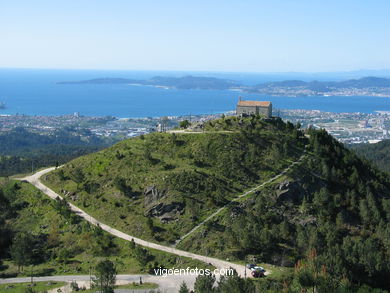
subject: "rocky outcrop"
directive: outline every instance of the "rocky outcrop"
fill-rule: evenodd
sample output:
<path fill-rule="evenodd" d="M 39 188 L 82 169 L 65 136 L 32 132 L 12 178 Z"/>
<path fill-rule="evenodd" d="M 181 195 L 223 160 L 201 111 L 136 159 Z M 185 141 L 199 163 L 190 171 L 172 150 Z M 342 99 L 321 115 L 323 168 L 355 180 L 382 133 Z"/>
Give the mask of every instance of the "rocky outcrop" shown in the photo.
<path fill-rule="evenodd" d="M 233 206 L 230 210 L 230 218 L 234 219 L 245 213 L 244 207 L 240 205 L 238 206 Z"/>
<path fill-rule="evenodd" d="M 64 195 L 64 197 L 66 197 L 72 200 L 72 201 L 76 201 L 80 198 L 79 197 L 76 193 L 77 192 L 70 192 L 66 190 L 62 189 L 61 188 L 60 193 Z"/>
<path fill-rule="evenodd" d="M 183 214 L 184 210 L 184 204 L 180 202 L 172 202 L 170 203 L 160 203 L 153 207 L 147 211 L 147 216 L 159 218 L 162 222 L 168 222 L 173 221 L 177 219 L 179 215 Z"/>
<path fill-rule="evenodd" d="M 306 191 L 301 185 L 299 181 L 290 181 L 286 180 L 277 185 L 276 188 L 276 193 L 277 201 L 280 202 L 285 202 L 300 203 L 303 199 L 306 193 Z"/>
<path fill-rule="evenodd" d="M 159 218 L 163 223 L 173 221 L 177 219 L 179 215 L 183 214 L 184 210 L 184 204 L 180 202 L 166 202 L 168 193 L 166 189 L 158 189 L 157 186 L 148 186 L 144 192 L 144 205 L 146 210 L 145 215 L 149 217 Z M 163 198 L 165 202 L 162 201 Z"/>
<path fill-rule="evenodd" d="M 160 190 L 156 187 L 158 186 L 147 186 L 144 192 L 144 203 L 145 207 L 147 207 L 156 203 L 161 199 L 166 196 L 167 192 L 166 190 Z"/>

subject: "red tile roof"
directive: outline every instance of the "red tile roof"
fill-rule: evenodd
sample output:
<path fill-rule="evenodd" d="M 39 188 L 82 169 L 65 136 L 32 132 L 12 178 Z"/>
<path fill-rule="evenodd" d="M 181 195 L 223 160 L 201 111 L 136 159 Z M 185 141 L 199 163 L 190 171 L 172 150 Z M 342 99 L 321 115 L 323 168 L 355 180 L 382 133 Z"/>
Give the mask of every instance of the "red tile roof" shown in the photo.
<path fill-rule="evenodd" d="M 267 101 L 242 101 L 242 100 L 238 102 L 238 106 L 257 106 L 266 107 L 270 106 L 271 102 Z"/>

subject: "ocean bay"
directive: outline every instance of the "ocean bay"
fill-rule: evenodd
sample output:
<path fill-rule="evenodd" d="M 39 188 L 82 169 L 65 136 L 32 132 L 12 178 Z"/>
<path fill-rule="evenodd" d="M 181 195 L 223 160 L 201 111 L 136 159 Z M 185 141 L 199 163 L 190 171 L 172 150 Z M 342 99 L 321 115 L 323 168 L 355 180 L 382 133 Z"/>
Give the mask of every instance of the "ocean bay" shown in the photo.
<path fill-rule="evenodd" d="M 375 111 L 390 111 L 390 98 L 359 96 L 345 96 L 325 97 L 321 96 L 309 97 L 274 97 L 224 90 L 189 90 L 169 89 L 147 86 L 136 86 L 121 84 L 75 84 L 69 85 L 56 83 L 61 81 L 78 80 L 103 77 L 128 77 L 141 79 L 164 74 L 164 72 L 140 72 L 63 70 L 39 70 L 1 69 L 0 74 L 0 102 L 5 102 L 6 108 L 1 110 L 0 114 L 53 115 L 63 115 L 78 112 L 82 115 L 93 116 L 138 117 L 155 117 L 167 115 L 182 115 L 216 113 L 234 110 L 239 94 L 247 99 L 272 101 L 274 108 L 287 109 L 295 109 L 318 110 L 332 112 L 354 112 L 371 113 Z"/>

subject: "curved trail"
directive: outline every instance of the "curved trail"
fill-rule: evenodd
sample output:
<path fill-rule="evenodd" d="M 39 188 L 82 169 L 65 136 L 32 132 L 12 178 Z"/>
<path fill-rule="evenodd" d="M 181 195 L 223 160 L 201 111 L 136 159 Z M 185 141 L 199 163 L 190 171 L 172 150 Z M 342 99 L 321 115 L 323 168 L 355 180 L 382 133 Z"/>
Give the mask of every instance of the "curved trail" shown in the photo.
<path fill-rule="evenodd" d="M 88 214 L 72 203 L 68 202 L 72 211 L 90 223 L 101 228 L 110 234 L 128 241 L 133 241 L 137 244 L 154 249 L 189 258 L 198 260 L 212 265 L 218 269 L 226 269 L 231 268 L 235 269 L 240 276 L 245 276 L 245 266 L 225 261 L 215 258 L 204 256 L 181 250 L 172 247 L 154 243 L 129 235 L 105 224 Z M 61 196 L 43 184 L 39 179 L 43 175 L 56 169 L 52 167 L 40 171 L 30 176 L 18 179 L 29 182 L 48 196 L 53 199 L 59 198 L 62 199 L 62 196 Z"/>
<path fill-rule="evenodd" d="M 254 192 L 268 184 L 274 181 L 285 174 L 286 173 L 293 167 L 299 163 L 304 159 L 305 155 L 304 153 L 299 159 L 299 160 L 294 162 L 280 173 L 259 185 L 244 193 L 232 200 L 224 206 L 220 208 L 196 226 L 186 234 L 181 237 L 177 240 L 175 244 L 179 244 L 182 240 L 186 238 L 197 230 L 207 222 L 227 208 L 232 202 L 235 202 L 247 195 Z"/>
<path fill-rule="evenodd" d="M 240 276 L 245 276 L 245 266 L 211 257 L 200 255 L 172 247 L 151 242 L 129 235 L 103 223 L 73 204 L 68 202 L 72 211 L 93 225 L 98 226 L 110 234 L 128 241 L 133 241 L 137 244 L 146 247 L 189 258 L 198 260 L 212 265 L 218 269 L 226 269 L 231 268 L 235 269 Z M 51 198 L 54 199 L 58 198 L 62 199 L 62 196 L 46 186 L 40 181 L 40 177 L 56 169 L 54 166 L 37 172 L 33 175 L 17 179 L 20 180 L 27 181 L 33 185 Z M 282 172 L 256 187 L 242 194 L 233 200 L 231 201 L 236 201 L 245 196 L 259 189 L 275 180 L 283 175 L 287 172 L 294 166 L 304 159 L 305 154 L 303 154 L 298 161 L 293 163 L 287 168 L 282 171 Z M 212 218 L 217 215 L 229 205 L 229 203 L 219 209 L 185 235 L 180 238 L 178 242 L 192 234 L 204 224 Z M 270 272 L 266 272 L 268 275 Z"/>

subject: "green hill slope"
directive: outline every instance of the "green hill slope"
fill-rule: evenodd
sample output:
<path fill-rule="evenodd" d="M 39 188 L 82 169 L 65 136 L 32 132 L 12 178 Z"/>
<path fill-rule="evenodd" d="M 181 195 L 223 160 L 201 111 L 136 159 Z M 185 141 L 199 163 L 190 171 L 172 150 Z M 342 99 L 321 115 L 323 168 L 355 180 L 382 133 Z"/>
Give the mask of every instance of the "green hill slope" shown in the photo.
<path fill-rule="evenodd" d="M 75 274 L 89 274 L 92 268 L 92 272 L 98 262 L 107 258 L 115 262 L 118 273 L 131 274 L 147 273 L 149 269 L 161 266 L 168 268 L 185 268 L 189 266 L 206 267 L 204 263 L 154 250 L 140 247 L 121 239 L 115 237 L 92 225 L 70 212 L 69 207 L 63 202 L 50 199 L 30 184 L 7 180 L 0 178 L 0 278 L 31 276 L 31 265 L 34 265 L 33 271 L 35 276 L 41 276 Z M 21 264 L 20 271 L 16 264 Z"/>
<path fill-rule="evenodd" d="M 370 161 L 374 164 L 379 168 L 384 171 L 390 172 L 390 139 L 373 144 L 364 144 L 352 145 L 351 147 L 356 153 Z"/>
<path fill-rule="evenodd" d="M 352 152 L 344 147 L 324 131 L 310 131 L 310 151 L 305 161 L 297 168 L 293 169 L 274 183 L 230 206 L 228 210 L 181 243 L 179 248 L 214 255 L 223 258 L 240 261 L 255 259 L 259 262 L 270 263 L 280 266 L 292 266 L 297 263 L 295 275 L 279 280 L 276 291 L 283 289 L 283 282 L 293 287 L 303 280 L 299 274 L 300 260 L 313 261 L 310 269 L 305 269 L 306 276 L 319 286 L 324 284 L 327 292 L 334 292 L 344 286 L 346 279 L 353 284 L 366 283 L 373 287 L 390 288 L 388 277 L 390 270 L 390 257 L 389 253 L 390 237 L 390 178 L 361 160 Z M 262 289 L 270 289 L 269 284 Z"/>
<path fill-rule="evenodd" d="M 217 209 L 245 190 L 268 179 L 277 174 L 292 162 L 302 155 L 305 138 L 290 124 L 286 125 L 280 120 L 265 122 L 259 116 L 248 119 L 227 118 L 208 123 L 205 133 L 187 133 L 179 134 L 157 133 L 123 141 L 103 151 L 76 159 L 44 178 L 47 184 L 99 219 L 133 235 L 157 241 L 173 242 L 183 235 Z"/>
<path fill-rule="evenodd" d="M 179 248 L 240 262 L 253 260 L 288 267 L 296 266 L 295 270 L 287 270 L 280 274 L 274 274 L 260 282 L 261 292 L 268 290 L 280 291 L 287 285 L 294 293 L 309 287 L 324 288 L 330 292 L 364 283 L 373 287 L 388 288 L 390 232 L 390 182 L 389 177 L 362 161 L 352 152 L 346 149 L 324 131 L 311 130 L 305 135 L 293 125 L 277 119 L 264 120 L 259 117 L 236 118 L 228 117 L 223 119 L 207 122 L 202 133 L 152 134 L 123 141 L 105 150 L 76 159 L 43 178 L 48 185 L 100 220 L 130 234 L 157 242 L 173 242 L 185 234 L 221 207 L 229 203 L 228 208 L 179 243 Z M 306 149 L 307 154 L 300 164 L 259 190 L 234 202 L 229 202 L 245 191 L 264 182 L 278 174 L 303 154 Z"/>

